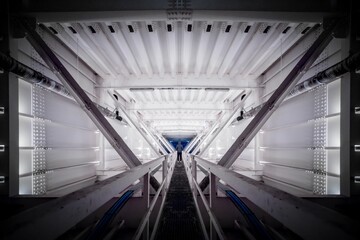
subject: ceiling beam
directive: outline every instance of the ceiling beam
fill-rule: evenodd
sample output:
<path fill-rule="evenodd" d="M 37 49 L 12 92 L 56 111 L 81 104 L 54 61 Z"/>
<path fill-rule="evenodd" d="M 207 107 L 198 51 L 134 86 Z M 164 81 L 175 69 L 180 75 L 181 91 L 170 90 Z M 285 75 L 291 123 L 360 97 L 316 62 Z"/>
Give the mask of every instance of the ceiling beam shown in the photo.
<path fill-rule="evenodd" d="M 144 0 L 130 1 L 105 0 L 101 1 L 74 0 L 64 0 L 55 4 L 51 1 L 45 0 L 14 0 L 10 2 L 10 9 L 16 13 L 24 13 L 39 18 L 40 21 L 97 21 L 101 20 L 106 21 L 110 19 L 122 19 L 129 20 L 134 19 L 163 20 L 167 19 L 168 0 L 148 1 Z M 206 21 L 209 20 L 209 15 L 214 16 L 211 20 L 220 19 L 251 19 L 283 21 L 302 21 L 319 22 L 326 15 L 335 13 L 345 9 L 348 1 L 319 0 L 315 1 L 311 0 L 293 1 L 289 4 L 288 0 L 274 0 L 270 1 L 256 0 L 227 0 L 225 5 L 223 1 L 211 0 L 206 1 L 206 5 L 203 0 L 192 0 L 190 7 L 193 11 L 192 18 Z"/>
<path fill-rule="evenodd" d="M 150 111 L 163 110 L 177 110 L 175 111 L 184 110 L 202 110 L 206 111 L 223 110 L 232 110 L 233 105 L 230 103 L 224 103 L 216 104 L 209 102 L 207 103 L 203 102 L 199 104 L 194 105 L 194 104 L 186 102 L 180 104 L 172 102 L 172 103 L 163 104 L 159 105 L 158 103 L 145 103 L 141 104 L 135 103 L 130 103 L 126 105 L 127 110 L 132 110 L 147 111 L 152 110 Z"/>
<path fill-rule="evenodd" d="M 132 75 L 126 79 L 113 78 L 109 77 L 104 79 L 101 85 L 95 87 L 98 88 L 113 88 L 118 89 L 141 88 L 210 88 L 232 88 L 236 89 L 253 88 L 263 88 L 262 86 L 258 85 L 256 81 L 250 77 L 244 78 L 237 78 L 236 80 L 232 79 L 227 75 L 220 77 L 214 74 L 210 76 L 206 76 L 206 74 L 202 74 L 197 77 L 193 74 L 190 74 L 186 77 L 178 73 L 174 78 L 170 74 L 166 74 L 162 77 L 158 74 L 153 74 L 151 78 L 144 74 L 138 77 Z"/>

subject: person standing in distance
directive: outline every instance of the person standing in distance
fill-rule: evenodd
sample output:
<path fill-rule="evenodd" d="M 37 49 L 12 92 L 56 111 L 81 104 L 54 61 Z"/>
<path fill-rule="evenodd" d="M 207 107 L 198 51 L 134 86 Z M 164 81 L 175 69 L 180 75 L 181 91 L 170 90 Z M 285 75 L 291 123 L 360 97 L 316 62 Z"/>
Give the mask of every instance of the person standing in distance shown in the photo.
<path fill-rule="evenodd" d="M 182 160 L 182 153 L 183 147 L 180 141 L 179 141 L 176 147 L 177 153 L 177 162 L 181 162 Z"/>

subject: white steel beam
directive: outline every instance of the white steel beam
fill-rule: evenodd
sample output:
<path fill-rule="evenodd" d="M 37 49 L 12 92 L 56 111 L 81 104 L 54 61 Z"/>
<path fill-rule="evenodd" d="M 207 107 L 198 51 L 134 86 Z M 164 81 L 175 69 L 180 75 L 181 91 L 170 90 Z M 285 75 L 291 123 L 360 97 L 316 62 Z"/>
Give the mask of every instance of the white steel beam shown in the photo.
<path fill-rule="evenodd" d="M 220 124 L 219 128 L 211 137 L 207 142 L 207 143 L 204 147 L 203 145 L 202 151 L 200 155 L 202 155 L 210 145 L 222 131 L 222 130 L 227 128 L 231 123 L 235 116 L 239 115 L 239 111 L 244 105 L 246 100 L 249 96 L 251 92 L 247 92 L 245 97 L 242 99 L 240 101 L 236 106 L 233 111 L 233 112 L 228 114 L 227 118 L 220 122 Z M 245 93 L 245 91 L 241 92 L 244 93 Z M 199 146 L 201 145 L 200 143 Z"/>
<path fill-rule="evenodd" d="M 146 111 L 163 110 L 188 110 L 186 109 L 193 110 L 203 110 L 207 111 L 220 110 L 231 110 L 232 108 L 232 104 L 226 103 L 220 103 L 216 104 L 209 102 L 204 102 L 198 105 L 195 105 L 187 102 L 183 103 L 180 105 L 177 103 L 175 98 L 175 102 L 160 105 L 156 103 L 151 102 L 147 103 L 130 103 L 127 105 L 127 109 L 130 110 Z"/>
<path fill-rule="evenodd" d="M 142 75 L 138 77 L 132 75 L 128 78 L 121 81 L 114 79 L 108 77 L 103 85 L 97 86 L 97 88 L 114 88 L 118 89 L 141 88 L 192 88 L 193 90 L 197 90 L 193 88 L 231 88 L 235 89 L 254 88 L 262 88 L 253 79 L 253 77 L 242 78 L 241 81 L 235 81 L 226 75 L 222 77 L 216 75 L 206 76 L 206 74 L 202 74 L 197 77 L 193 74 L 190 74 L 186 77 L 178 74 L 174 79 L 170 74 L 166 74 L 162 77 L 157 74 L 153 74 L 151 79 L 146 75 Z"/>

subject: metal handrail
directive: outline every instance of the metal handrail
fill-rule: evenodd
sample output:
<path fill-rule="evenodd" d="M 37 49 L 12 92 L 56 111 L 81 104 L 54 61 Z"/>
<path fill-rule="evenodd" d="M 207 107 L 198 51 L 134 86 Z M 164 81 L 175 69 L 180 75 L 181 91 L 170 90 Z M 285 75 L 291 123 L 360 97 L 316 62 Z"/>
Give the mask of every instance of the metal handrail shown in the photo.
<path fill-rule="evenodd" d="M 357 239 L 353 236 L 358 236 L 357 224 L 352 220 L 338 213 L 325 208 L 321 208 L 316 204 L 292 195 L 288 193 L 265 184 L 208 161 L 194 155 L 194 160 L 197 164 L 202 166 L 217 177 L 222 180 L 235 191 L 244 195 L 248 199 L 298 235 L 305 239 L 313 239 L 321 234 L 322 238 L 338 239 L 336 238 Z M 302 224 L 298 224 L 298 219 L 302 219 Z"/>
<path fill-rule="evenodd" d="M 198 204 L 197 199 L 195 192 L 192 185 L 197 182 L 196 181 L 192 176 L 192 175 L 190 171 L 191 168 L 189 163 L 187 161 L 189 160 L 187 160 L 190 155 L 186 155 L 186 158 L 182 158 L 184 159 L 183 161 L 185 166 L 185 170 L 188 178 L 189 184 L 190 185 L 192 192 L 191 190 L 193 197 L 194 201 L 197 212 L 200 222 L 200 223 L 203 233 L 205 240 L 209 240 L 209 236 L 206 229 L 203 218 L 202 217 L 200 209 Z M 194 183 L 192 184 L 189 183 Z"/>
<path fill-rule="evenodd" d="M 196 180 L 192 175 L 190 171 L 191 168 L 189 163 L 187 162 L 190 157 L 189 156 L 191 155 L 187 155 L 187 158 L 184 159 L 185 169 L 187 171 L 188 179 L 189 177 L 189 182 L 193 183 L 191 187 L 193 191 L 193 186 L 195 186 L 198 192 L 199 193 L 210 219 L 210 224 L 213 224 L 214 227 L 220 240 L 225 240 L 226 238 L 224 233 L 215 215 L 212 211 L 206 198 L 199 186 Z M 204 234 L 208 240 L 209 237 L 206 231 L 206 229 Z M 192 190 L 194 201 L 196 201 L 196 196 Z M 203 225 L 202 217 L 199 214 L 200 221 Z M 204 232 L 204 228 L 203 226 L 203 230 Z"/>
<path fill-rule="evenodd" d="M 33 239 L 55 239 L 75 225 L 104 204 L 120 192 L 126 189 L 137 180 L 145 175 L 149 173 L 165 160 L 165 155 L 156 159 L 116 175 L 93 185 L 74 192 L 41 205 L 23 212 L 11 218 L 5 227 L 6 231 L 5 236 L 10 239 L 22 239 L 26 237 Z M 49 219 L 56 219 L 60 222 L 65 222 L 68 224 L 62 224 L 54 227 L 54 221 L 49 221 Z M 45 229 L 53 229 L 53 231 L 33 231 L 34 228 Z"/>
<path fill-rule="evenodd" d="M 168 191 L 169 181 L 167 180 L 171 179 L 172 174 L 175 166 L 176 161 L 175 160 L 174 154 L 170 154 L 170 166 L 168 169 L 163 169 L 163 171 L 166 171 L 166 176 L 163 180 L 160 186 L 151 202 L 147 212 L 145 214 L 140 222 L 139 226 L 133 238 L 135 240 L 136 240 L 140 239 L 146 226 L 149 222 L 150 216 L 161 192 L 163 191 L 162 201 L 160 209 L 157 216 L 156 221 L 154 225 L 150 239 L 154 239 L 157 229 L 159 221 L 165 201 L 166 196 Z M 147 234 L 146 238 L 149 239 L 149 237 Z"/>

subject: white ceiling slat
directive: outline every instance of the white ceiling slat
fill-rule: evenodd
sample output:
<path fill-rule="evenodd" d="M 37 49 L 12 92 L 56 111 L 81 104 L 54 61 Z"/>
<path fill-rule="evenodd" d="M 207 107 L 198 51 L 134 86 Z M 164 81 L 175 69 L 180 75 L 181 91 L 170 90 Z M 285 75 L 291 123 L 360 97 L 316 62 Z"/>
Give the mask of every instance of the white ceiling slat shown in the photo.
<path fill-rule="evenodd" d="M 158 90 L 159 94 L 161 98 L 159 99 L 161 99 L 160 102 L 163 103 L 163 102 L 167 103 L 168 102 L 166 96 L 166 95 L 163 90 Z"/>
<path fill-rule="evenodd" d="M 219 57 L 223 49 L 223 47 L 226 42 L 226 40 L 228 36 L 228 34 L 224 33 L 224 29 L 226 25 L 225 23 L 221 23 L 220 30 L 218 33 L 216 40 L 216 43 L 214 44 L 214 48 L 211 55 L 208 66 L 206 71 L 206 75 L 209 76 L 214 72 L 215 67 L 217 64 L 219 60 Z"/>
<path fill-rule="evenodd" d="M 160 45 L 159 35 L 158 26 L 156 22 L 151 22 L 147 21 L 145 25 L 141 28 L 141 32 L 144 39 L 145 37 L 149 39 L 149 41 L 144 41 L 145 45 L 147 43 L 150 47 L 148 48 L 150 48 L 148 52 L 151 52 L 150 60 L 152 60 L 151 63 L 156 66 L 155 67 L 160 77 L 164 77 L 165 71 L 163 61 L 162 53 L 162 49 Z M 152 32 L 149 31 L 149 27 L 152 28 Z"/>
<path fill-rule="evenodd" d="M 201 89 L 198 94 L 196 101 L 196 102 L 200 102 L 202 98 L 205 91 L 204 89 Z"/>
<path fill-rule="evenodd" d="M 159 104 L 162 100 L 162 98 L 158 89 L 155 89 L 154 94 L 154 96 L 155 102 L 156 100 Z"/>
<path fill-rule="evenodd" d="M 186 99 L 187 95 L 186 92 L 188 92 L 184 89 L 181 89 L 180 92 L 181 97 L 182 101 L 182 102 L 186 102 L 187 100 Z"/>
<path fill-rule="evenodd" d="M 206 24 L 204 23 L 205 22 L 201 23 L 200 35 L 197 53 L 196 53 L 195 72 L 194 70 L 195 77 L 199 77 L 200 76 L 204 61 L 205 61 L 204 56 L 207 50 L 207 45 L 210 37 L 210 33 L 205 31 L 204 27 L 205 29 Z"/>
<path fill-rule="evenodd" d="M 75 23 L 46 23 L 58 31 L 58 38 L 75 52 L 104 80 L 100 88 L 114 90 L 126 101 L 126 109 L 130 112 L 140 114 L 142 119 L 152 133 L 170 135 L 188 136 L 203 132 L 216 121 L 220 112 L 225 113 L 232 109 L 234 99 L 238 99 L 247 87 L 257 91 L 259 87 L 258 82 L 254 80 L 262 75 L 277 59 L 301 38 L 303 29 L 308 26 L 313 26 L 313 23 L 300 24 L 296 23 L 281 23 L 273 22 L 267 23 L 212 20 L 192 21 L 149 20 L 144 18 L 140 20 L 118 20 L 121 22 Z M 227 92 L 214 88 L 230 88 Z M 74 33 L 67 26 L 71 26 L 78 32 Z M 210 24 L 212 29 L 206 30 Z M 166 26 L 171 24 L 171 30 Z M 188 30 L 188 23 L 192 26 Z M 264 32 L 267 26 L 271 27 Z M 284 28 L 287 32 L 283 33 Z M 136 90 L 129 89 L 140 88 Z"/>
<path fill-rule="evenodd" d="M 184 33 L 183 34 L 183 38 L 182 45 L 183 43 L 182 50 L 183 55 L 182 60 L 182 65 L 181 72 L 185 78 L 186 77 L 187 77 L 189 72 L 189 68 L 191 57 L 192 43 L 193 37 L 193 33 L 187 30 L 187 24 L 191 24 L 192 23 L 187 23 L 183 28 Z M 193 24 L 192 27 L 193 29 Z"/>
<path fill-rule="evenodd" d="M 85 30 L 85 26 L 79 23 L 72 23 L 71 26 L 72 27 L 77 31 L 77 37 L 78 35 L 80 41 L 85 42 L 88 46 L 88 51 L 93 54 L 99 63 L 107 69 L 112 76 L 113 77 L 117 77 L 117 74 L 115 69 L 111 61 L 106 54 L 106 53 L 99 48 L 98 49 L 98 45 L 93 37 L 88 34 Z"/>
<path fill-rule="evenodd" d="M 172 30 L 171 32 L 167 32 L 166 37 L 167 35 L 167 42 L 169 58 L 170 66 L 170 72 L 172 77 L 174 77 L 176 76 L 177 68 L 176 70 L 177 62 L 177 54 L 176 35 L 176 30 L 177 32 L 176 24 L 166 23 L 171 25 Z"/>
<path fill-rule="evenodd" d="M 75 24 L 71 25 L 69 23 L 69 26 L 73 27 L 78 33 L 76 34 L 70 33 L 69 32 L 70 30 L 66 27 L 68 26 L 64 26 L 65 31 L 67 31 L 70 37 L 72 37 L 75 42 L 80 45 L 84 46 L 84 49 L 93 59 L 104 71 L 106 76 L 112 75 L 112 77 L 115 77 L 114 73 L 111 70 L 105 62 L 104 64 L 103 56 L 99 55 L 99 53 L 93 51 L 96 51 L 94 46 L 91 40 L 82 33 L 83 34 L 78 34 L 79 32 L 82 32 L 81 27 L 82 26 L 76 27 L 79 26 Z M 85 37 L 85 39 L 82 38 Z"/>
<path fill-rule="evenodd" d="M 243 74 L 246 75 L 250 74 L 256 66 L 264 64 L 263 63 L 265 58 L 269 55 L 273 55 L 275 49 L 274 46 L 277 46 L 279 42 L 280 42 L 282 37 L 282 33 L 288 25 L 282 23 L 277 25 L 273 25 L 271 30 L 267 33 L 269 37 L 265 39 L 261 47 L 257 50 L 258 51 L 253 53 L 253 56 L 251 60 L 244 66 L 244 70 Z"/>
<path fill-rule="evenodd" d="M 245 45 L 251 35 L 250 34 L 253 30 L 252 31 L 250 27 L 251 32 L 246 33 L 244 32 L 248 26 L 253 26 L 252 22 L 251 24 L 244 23 L 242 24 L 241 24 L 235 37 L 221 65 L 218 71 L 218 75 L 219 77 L 223 77 L 228 70 L 232 65 L 235 60 L 235 57 L 239 51 L 243 44 Z"/>
<path fill-rule="evenodd" d="M 270 27 L 270 28 L 269 32 L 265 33 L 261 32 L 265 30 L 261 27 L 258 34 L 259 38 L 259 43 L 258 47 L 254 49 L 251 53 L 251 54 L 247 59 L 245 63 L 241 64 L 237 70 L 244 76 L 248 75 L 253 68 L 253 67 L 259 65 L 257 64 L 261 64 L 265 56 L 270 53 L 275 49 L 271 47 L 275 44 L 280 41 L 282 31 L 285 29 L 286 25 L 284 24 L 268 25 L 270 24 L 263 24 L 263 25 L 265 29 Z"/>
<path fill-rule="evenodd" d="M 230 73 L 229 74 L 232 79 L 235 75 L 242 74 L 241 70 L 243 70 L 242 65 L 246 63 L 253 55 L 252 53 L 256 51 L 259 47 L 264 38 L 263 30 L 267 27 L 265 23 L 260 23 L 262 24 L 257 24 L 257 27 L 251 27 L 254 28 L 252 33 L 248 32 L 251 36 L 251 38 L 247 43 L 242 46 L 241 53 L 237 60 L 231 69 Z"/>
<path fill-rule="evenodd" d="M 289 24 L 291 27 L 286 34 L 281 34 L 283 39 L 277 44 L 276 49 L 272 54 L 267 56 L 266 60 L 253 71 L 254 76 L 255 75 L 259 75 L 263 73 L 267 68 L 269 68 L 272 63 L 279 58 L 295 43 L 299 40 L 302 36 L 301 32 L 307 27 L 309 26 L 313 26 L 313 24 L 301 23 L 296 26 L 293 26 L 296 24 Z"/>
<path fill-rule="evenodd" d="M 114 23 L 110 25 L 113 27 L 115 32 L 111 34 L 109 32 L 109 38 L 112 39 L 117 46 L 123 54 L 126 60 L 125 62 L 128 63 L 130 71 L 133 72 L 138 78 L 141 74 L 141 71 L 136 60 L 134 55 L 123 34 L 121 31 L 121 25 L 117 23 Z"/>
<path fill-rule="evenodd" d="M 83 44 L 80 44 L 72 37 L 70 35 L 64 28 L 61 24 L 57 23 L 53 23 L 49 25 L 58 32 L 58 36 L 62 42 L 64 42 L 66 46 L 67 46 L 85 62 L 100 76 L 103 78 L 108 74 L 104 72 L 104 71 L 102 67 L 93 59 L 93 56 L 90 56 L 84 47 Z"/>
<path fill-rule="evenodd" d="M 89 38 L 90 37 L 94 37 L 97 48 L 106 56 L 109 58 L 111 63 L 117 74 L 122 74 L 126 77 L 129 77 L 130 74 L 124 62 L 121 58 L 119 48 L 118 50 L 117 45 L 112 42 L 109 37 L 109 34 L 107 34 L 107 28 L 103 26 L 105 24 L 92 23 L 94 24 L 88 25 L 83 24 L 83 27 L 89 26 L 93 27 L 96 32 L 96 33 L 88 33 Z M 85 31 L 89 32 L 89 30 Z"/>
<path fill-rule="evenodd" d="M 147 74 L 147 77 L 152 77 L 153 73 L 145 47 L 140 33 L 138 29 L 138 24 L 134 22 L 128 22 L 124 24 L 122 24 L 121 28 L 122 32 L 127 40 L 128 43 L 132 50 L 132 52 L 135 56 L 136 59 L 143 74 Z M 128 28 L 128 26 L 132 26 L 134 32 L 130 32 Z"/>

